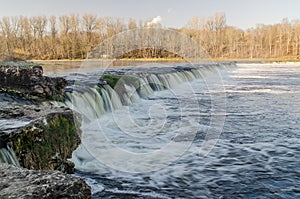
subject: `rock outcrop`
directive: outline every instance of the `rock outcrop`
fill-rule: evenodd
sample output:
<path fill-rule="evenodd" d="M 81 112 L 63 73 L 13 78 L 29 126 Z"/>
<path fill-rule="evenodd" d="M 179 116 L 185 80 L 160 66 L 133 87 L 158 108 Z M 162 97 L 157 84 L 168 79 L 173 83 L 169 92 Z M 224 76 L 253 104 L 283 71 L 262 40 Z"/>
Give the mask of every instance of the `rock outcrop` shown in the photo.
<path fill-rule="evenodd" d="M 0 131 L 1 147 L 4 155 L 8 157 L 8 151 L 13 150 L 21 166 L 26 168 L 20 168 L 10 165 L 4 164 L 0 164 L 0 198 L 91 198 L 91 191 L 89 186 L 81 179 L 64 173 L 73 173 L 75 165 L 67 159 L 72 156 L 72 152 L 79 146 L 81 133 L 79 126 L 81 121 L 80 116 L 67 107 L 60 107 L 53 100 L 59 101 L 63 100 L 63 95 L 67 82 L 64 78 L 43 76 L 43 68 L 35 64 L 24 62 L 10 63 L 4 62 L 0 62 Z M 9 162 L 6 158 L 2 158 L 4 162 Z"/>
<path fill-rule="evenodd" d="M 73 113 L 70 109 L 46 106 L 42 106 L 18 105 L 20 106 L 6 105 L 9 107 L 0 108 L 0 118 L 3 122 L 0 136 L 14 151 L 19 161 L 21 166 L 29 169 L 46 170 L 60 170 L 71 174 L 74 166 L 75 165 L 67 160 L 71 157 L 73 151 L 77 148 L 80 143 L 80 128 L 77 127 L 80 120 L 78 115 Z"/>
<path fill-rule="evenodd" d="M 80 199 L 91 198 L 91 191 L 90 187 L 86 184 L 84 180 L 74 176 L 62 173 L 58 171 L 42 171 L 28 170 L 23 168 L 19 168 L 12 165 L 4 164 L 0 164 L 0 198 L 4 199 L 7 198 L 16 198 L 31 199 L 35 198 L 39 199 L 68 198 L 76 198 Z"/>
<path fill-rule="evenodd" d="M 43 69 L 39 64 L 24 62 L 0 62 L 0 136 L 14 151 L 19 161 L 21 166 L 30 169 L 48 169 L 52 170 L 59 169 L 68 172 L 72 172 L 73 165 L 67 160 L 80 143 L 80 129 L 76 126 L 79 122 L 79 116 L 67 108 L 60 108 L 54 105 L 50 100 L 61 100 L 67 83 L 65 79 L 61 77 L 48 77 L 43 75 Z"/>
<path fill-rule="evenodd" d="M 16 95 L 20 95 L 27 98 L 31 100 L 36 100 L 40 101 L 45 100 L 61 100 L 63 96 L 63 89 L 67 86 L 67 82 L 64 78 L 58 77 L 51 77 L 43 76 L 43 70 L 42 66 L 33 63 L 21 62 L 0 62 L 0 86 L 2 91 L 12 94 Z"/>

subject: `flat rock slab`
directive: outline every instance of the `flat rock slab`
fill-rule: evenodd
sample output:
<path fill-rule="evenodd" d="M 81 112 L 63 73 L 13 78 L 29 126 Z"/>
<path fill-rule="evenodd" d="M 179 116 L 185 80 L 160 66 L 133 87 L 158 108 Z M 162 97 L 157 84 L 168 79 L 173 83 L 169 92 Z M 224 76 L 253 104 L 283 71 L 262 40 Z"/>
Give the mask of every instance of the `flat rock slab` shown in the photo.
<path fill-rule="evenodd" d="M 13 102 L 9 102 L 3 101 L 2 102 L 0 98 L 0 120 L 1 122 L 0 127 L 0 131 L 7 132 L 11 132 L 18 129 L 19 128 L 24 127 L 31 122 L 32 122 L 40 118 L 46 117 L 49 113 L 60 112 L 66 112 L 71 110 L 52 106 L 49 102 L 47 105 L 24 105 Z M 1 138 L 1 134 L 0 132 L 0 136 Z"/>
<path fill-rule="evenodd" d="M 51 199 L 56 198 L 79 198 L 77 199 L 91 198 L 91 188 L 87 185 L 83 179 L 67 174 L 62 173 L 58 171 L 44 171 L 28 170 L 23 168 L 19 168 L 12 165 L 4 164 L 0 164 L 0 198 L 12 198 L 25 199 L 29 198 L 31 199 L 35 198 L 42 199 L 47 198 Z"/>

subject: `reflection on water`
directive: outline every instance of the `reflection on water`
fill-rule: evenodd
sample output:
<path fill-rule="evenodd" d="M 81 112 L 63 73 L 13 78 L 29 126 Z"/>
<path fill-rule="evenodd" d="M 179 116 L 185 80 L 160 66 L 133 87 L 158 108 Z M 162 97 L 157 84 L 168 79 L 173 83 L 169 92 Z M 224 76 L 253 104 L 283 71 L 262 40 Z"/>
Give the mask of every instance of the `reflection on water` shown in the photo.
<path fill-rule="evenodd" d="M 77 165 L 77 175 L 85 177 L 94 188 L 94 198 L 101 198 L 300 198 L 300 192 L 300 87 L 300 65 L 240 65 L 236 68 L 221 69 L 221 74 L 223 78 L 227 103 L 226 120 L 222 134 L 213 150 L 205 158 L 199 157 L 198 153 L 205 136 L 205 129 L 209 124 L 211 106 L 210 93 L 216 97 L 221 96 L 219 91 L 211 90 L 208 94 L 202 81 L 193 81 L 192 85 L 199 100 L 200 112 L 193 110 L 186 112 L 184 116 L 192 119 L 196 117 L 200 118 L 201 127 L 197 133 L 193 143 L 180 159 L 174 162 L 158 171 L 140 174 L 125 173 L 110 169 L 102 165 L 87 154 L 80 154 L 85 161 L 81 165 Z M 175 117 L 178 111 L 168 92 L 160 92 L 148 99 L 149 101 L 140 102 L 129 107 L 133 112 L 131 116 L 141 122 L 147 121 L 148 115 L 143 110 L 153 103 L 166 109 L 174 117 L 170 117 L 165 127 L 172 131 L 176 128 L 176 123 L 179 118 Z M 112 123 L 112 116 L 107 114 L 98 121 L 107 131 L 117 144 L 137 151 L 136 145 L 126 144 L 116 128 Z M 148 145 L 154 148 L 160 143 L 154 141 Z M 155 130 L 150 128 L 145 131 L 146 135 Z M 166 128 L 165 138 L 169 139 L 169 132 Z"/>
<path fill-rule="evenodd" d="M 83 62 L 84 61 L 39 61 L 37 62 L 43 64 L 44 74 L 49 75 L 47 74 L 65 75 L 69 74 L 70 73 L 78 72 Z M 86 72 L 88 72 L 87 70 Z"/>

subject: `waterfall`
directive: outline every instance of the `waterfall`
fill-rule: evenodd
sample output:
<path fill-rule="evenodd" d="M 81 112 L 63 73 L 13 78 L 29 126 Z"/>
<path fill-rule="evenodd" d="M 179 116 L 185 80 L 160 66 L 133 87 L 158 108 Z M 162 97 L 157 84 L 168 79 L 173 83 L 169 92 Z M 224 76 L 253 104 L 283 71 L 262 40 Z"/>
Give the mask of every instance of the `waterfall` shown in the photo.
<path fill-rule="evenodd" d="M 18 160 L 13 150 L 0 138 L 0 163 L 5 163 L 12 164 L 19 167 L 20 165 Z"/>
<path fill-rule="evenodd" d="M 145 99 L 155 92 L 174 88 L 178 85 L 185 82 L 189 82 L 202 77 L 205 70 L 213 70 L 214 67 L 222 67 L 222 64 L 215 64 L 211 65 L 193 67 L 187 66 L 182 66 L 165 68 L 153 70 L 147 70 L 143 71 L 132 69 L 128 74 L 116 76 L 119 80 L 113 89 L 109 84 L 102 83 L 106 81 L 101 80 L 102 84 L 91 86 L 74 86 L 66 92 L 66 105 L 83 115 L 86 120 L 90 121 L 101 116 L 102 115 L 107 112 L 111 112 L 123 106 L 129 105 L 143 98 Z M 113 71 L 111 76 L 115 76 L 116 72 Z M 110 75 L 109 71 L 107 75 Z M 235 65 L 231 63 L 230 65 Z"/>
<path fill-rule="evenodd" d="M 200 128 L 205 132 L 209 130 L 208 125 L 215 121 L 210 119 L 211 115 L 210 107 L 217 108 L 211 105 L 211 96 L 205 96 L 207 89 L 207 78 L 211 81 L 217 80 L 214 75 L 211 80 L 210 74 L 212 70 L 220 65 L 214 65 L 205 67 L 200 66 L 194 67 L 187 66 L 177 67 L 165 67 L 157 68 L 153 67 L 145 68 L 120 68 L 113 70 L 108 70 L 103 74 L 91 74 L 92 83 L 80 80 L 66 90 L 66 104 L 82 115 L 83 121 L 81 126 L 82 132 L 82 145 L 73 154 L 72 158 L 77 168 L 89 171 L 95 171 L 99 168 L 95 165 L 95 160 L 101 159 L 111 167 L 114 163 L 110 161 L 117 160 L 116 165 L 122 167 L 119 160 L 110 158 L 110 152 L 114 158 L 119 156 L 119 150 L 123 155 L 127 150 L 137 152 L 138 150 L 138 159 L 133 158 L 129 165 L 136 161 L 139 162 L 141 157 L 139 153 L 143 153 L 151 150 L 155 151 L 165 144 L 170 142 L 174 143 L 176 150 L 170 150 L 172 155 L 168 156 L 168 159 L 176 158 L 179 153 L 188 145 L 195 134 Z M 209 104 L 204 106 L 199 103 L 197 96 L 203 97 L 204 101 Z M 197 88 L 193 88 L 195 82 L 200 84 Z M 121 160 L 127 156 L 120 155 Z M 198 108 L 203 108 L 203 111 Z M 160 161 L 156 163 L 159 165 Z"/>
<path fill-rule="evenodd" d="M 113 88 L 107 84 L 102 85 L 90 86 L 73 86 L 70 92 L 66 92 L 67 99 L 66 104 L 73 109 L 83 115 L 85 119 L 90 120 L 100 117 L 103 113 L 110 112 L 119 108 L 122 106 L 131 104 L 143 98 L 147 98 L 149 96 L 154 92 L 173 88 L 177 85 L 184 82 L 192 81 L 202 76 L 198 69 L 193 69 L 188 71 L 180 71 L 172 70 L 171 72 L 154 74 L 148 73 L 141 73 L 132 75 L 128 75 L 123 80 L 121 75 L 120 82 Z"/>

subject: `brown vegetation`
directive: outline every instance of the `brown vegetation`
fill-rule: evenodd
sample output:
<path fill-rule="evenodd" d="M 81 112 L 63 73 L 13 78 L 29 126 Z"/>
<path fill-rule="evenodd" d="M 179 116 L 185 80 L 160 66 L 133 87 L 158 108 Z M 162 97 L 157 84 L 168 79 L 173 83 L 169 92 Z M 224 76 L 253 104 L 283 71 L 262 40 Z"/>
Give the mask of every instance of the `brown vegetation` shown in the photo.
<path fill-rule="evenodd" d="M 147 26 L 147 22 L 131 20 L 126 21 L 119 18 L 115 18 L 107 17 L 103 18 L 88 14 L 81 16 L 73 14 L 58 17 L 54 16 L 48 17 L 44 16 L 26 17 L 22 16 L 16 17 L 3 17 L 0 21 L 0 59 L 9 59 L 14 60 L 25 59 L 41 59 L 45 60 L 56 59 L 84 59 L 90 51 L 104 40 L 124 31 Z M 224 14 L 216 13 L 214 16 L 207 18 L 194 17 L 189 21 L 187 26 L 177 30 L 187 35 L 197 41 L 208 53 L 212 58 L 249 59 L 276 58 L 281 58 L 298 59 L 300 52 L 300 20 L 295 20 L 291 21 L 284 19 L 281 23 L 272 25 L 258 25 L 254 28 L 243 30 L 226 25 L 226 18 Z M 152 49 L 142 49 L 126 53 L 123 57 L 134 58 L 172 57 L 176 56 L 162 50 Z"/>

